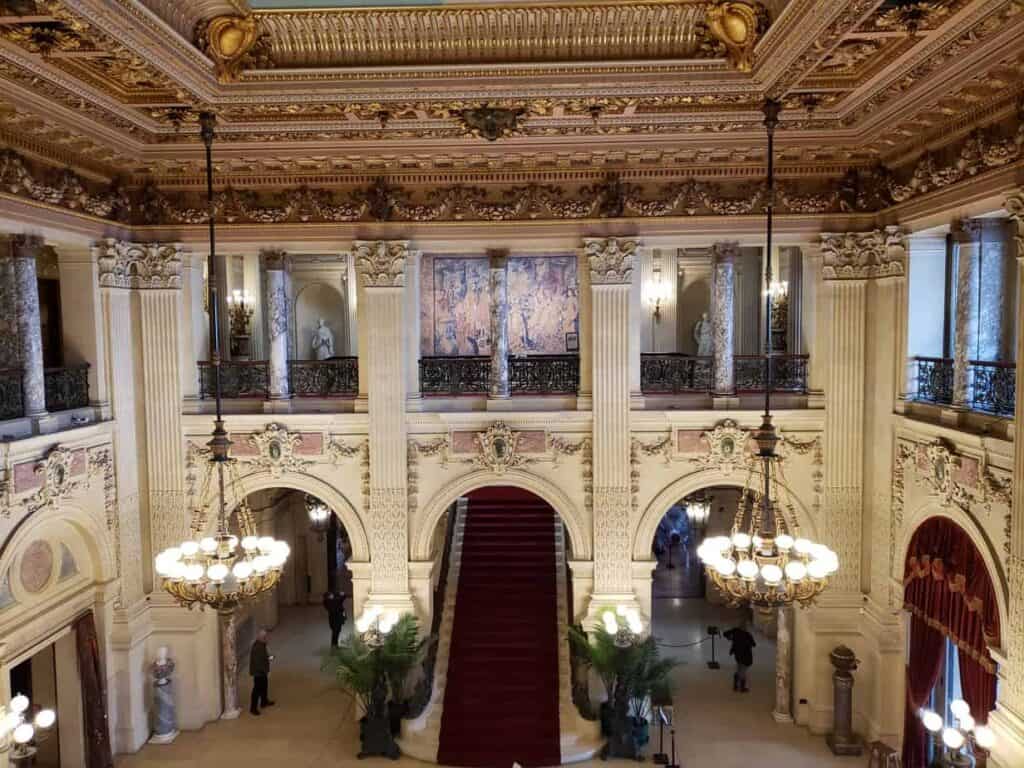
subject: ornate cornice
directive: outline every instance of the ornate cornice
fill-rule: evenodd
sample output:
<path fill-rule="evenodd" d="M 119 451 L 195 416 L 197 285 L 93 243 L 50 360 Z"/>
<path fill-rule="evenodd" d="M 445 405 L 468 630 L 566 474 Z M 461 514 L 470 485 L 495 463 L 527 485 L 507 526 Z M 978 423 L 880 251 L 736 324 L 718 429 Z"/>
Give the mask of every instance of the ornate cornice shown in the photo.
<path fill-rule="evenodd" d="M 181 287 L 182 249 L 181 244 L 161 244 L 157 243 L 143 244 L 128 242 L 107 237 L 91 248 L 99 267 L 99 283 L 100 287 L 139 289 L 173 289 Z"/>
<path fill-rule="evenodd" d="M 829 280 L 856 280 L 904 276 L 907 250 L 905 237 L 899 226 L 889 226 L 884 229 L 861 233 L 853 232 L 834 234 L 821 234 L 821 248 L 823 260 L 823 278 Z"/>
<path fill-rule="evenodd" d="M 618 285 L 632 283 L 634 260 L 639 243 L 635 240 L 615 238 L 584 238 L 584 254 L 588 261 L 591 283 L 597 285 Z"/>
<path fill-rule="evenodd" d="M 408 241 L 356 241 L 353 245 L 353 255 L 358 273 L 363 285 L 368 288 L 391 287 L 401 287 L 405 285 L 405 267 L 409 252 Z"/>

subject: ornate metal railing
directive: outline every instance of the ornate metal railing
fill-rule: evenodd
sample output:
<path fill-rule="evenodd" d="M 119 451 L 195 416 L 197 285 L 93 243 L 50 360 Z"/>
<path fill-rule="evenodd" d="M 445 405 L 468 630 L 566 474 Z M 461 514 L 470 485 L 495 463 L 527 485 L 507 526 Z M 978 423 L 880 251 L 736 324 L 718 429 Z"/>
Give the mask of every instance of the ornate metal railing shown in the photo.
<path fill-rule="evenodd" d="M 1001 416 L 1013 416 L 1015 411 L 1015 386 L 1016 364 L 1007 362 L 977 361 L 971 360 L 970 367 L 972 378 L 972 409 Z"/>
<path fill-rule="evenodd" d="M 24 403 L 22 385 L 22 370 L 18 368 L 5 368 L 0 370 L 0 420 L 20 418 L 24 415 Z"/>
<path fill-rule="evenodd" d="M 485 356 L 446 356 L 442 357 L 424 357 L 419 360 L 420 372 L 421 392 L 426 395 L 448 395 L 485 394 L 488 390 L 490 371 L 490 358 Z"/>
<path fill-rule="evenodd" d="M 358 393 L 358 357 L 336 357 L 321 361 L 311 360 L 289 360 L 289 371 L 291 393 L 297 397 L 355 397 Z"/>
<path fill-rule="evenodd" d="M 265 398 L 269 391 L 268 361 L 222 361 L 221 366 L 221 382 L 222 396 L 226 398 Z M 207 361 L 198 362 L 201 399 L 212 398 L 214 394 L 214 383 L 213 366 Z"/>
<path fill-rule="evenodd" d="M 510 358 L 510 387 L 512 394 L 577 394 L 579 382 L 579 358 L 575 355 L 534 355 Z"/>
<path fill-rule="evenodd" d="M 807 375 L 808 355 L 772 355 L 771 362 L 772 391 L 803 393 L 807 391 Z M 766 387 L 766 359 L 764 355 L 741 355 L 734 357 L 734 369 L 735 387 L 737 392 L 757 392 L 764 391 Z"/>
<path fill-rule="evenodd" d="M 533 355 L 521 357 L 509 357 L 509 368 L 510 387 L 512 394 L 574 394 L 578 391 L 579 375 L 579 358 L 574 355 Z M 442 356 L 420 358 L 420 372 L 421 392 L 426 395 L 448 395 L 485 394 L 489 391 L 490 358 L 485 356 Z"/>
<path fill-rule="evenodd" d="M 706 392 L 711 389 L 713 378 L 713 358 L 679 354 L 641 354 L 641 389 L 644 394 L 674 394 L 690 392 Z"/>
<path fill-rule="evenodd" d="M 73 366 L 46 368 L 44 372 L 45 404 L 48 412 L 55 412 L 85 407 L 89 405 L 89 397 L 88 374 L 89 367 L 87 363 Z"/>
<path fill-rule="evenodd" d="M 935 404 L 948 405 L 952 403 L 953 397 L 954 360 L 949 358 L 923 357 L 919 356 L 914 358 L 916 362 L 916 373 L 917 391 L 914 399 Z"/>

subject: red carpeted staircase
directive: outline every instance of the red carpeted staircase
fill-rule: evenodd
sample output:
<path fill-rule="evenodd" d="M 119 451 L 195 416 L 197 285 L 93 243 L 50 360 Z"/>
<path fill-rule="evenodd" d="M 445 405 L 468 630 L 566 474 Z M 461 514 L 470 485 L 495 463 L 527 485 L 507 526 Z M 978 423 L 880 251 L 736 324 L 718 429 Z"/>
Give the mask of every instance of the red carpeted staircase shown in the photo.
<path fill-rule="evenodd" d="M 483 489 L 469 496 L 441 727 L 438 760 L 441 765 L 510 768 L 515 760 L 525 766 L 552 766 L 560 764 L 559 684 L 554 513 L 550 506 L 528 492 L 506 487 Z"/>

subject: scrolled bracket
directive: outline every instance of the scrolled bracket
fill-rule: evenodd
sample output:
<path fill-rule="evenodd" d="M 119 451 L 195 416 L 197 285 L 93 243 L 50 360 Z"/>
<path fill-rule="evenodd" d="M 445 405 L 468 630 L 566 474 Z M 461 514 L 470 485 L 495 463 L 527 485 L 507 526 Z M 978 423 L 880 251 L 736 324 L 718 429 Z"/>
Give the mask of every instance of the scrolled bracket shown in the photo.
<path fill-rule="evenodd" d="M 754 50 L 768 24 L 769 14 L 762 3 L 730 0 L 717 2 L 707 9 L 705 21 L 708 29 L 714 37 L 725 45 L 728 59 L 731 65 L 741 72 L 750 72 L 754 61 Z"/>

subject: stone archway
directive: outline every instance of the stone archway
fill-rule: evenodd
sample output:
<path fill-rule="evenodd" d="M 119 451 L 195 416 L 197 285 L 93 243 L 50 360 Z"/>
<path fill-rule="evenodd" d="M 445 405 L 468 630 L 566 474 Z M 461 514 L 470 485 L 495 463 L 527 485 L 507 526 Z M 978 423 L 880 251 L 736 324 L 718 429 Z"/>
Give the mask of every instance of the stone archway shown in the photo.
<path fill-rule="evenodd" d="M 435 529 L 447 509 L 459 498 L 474 490 L 490 486 L 510 486 L 530 491 L 552 506 L 566 526 L 573 555 L 576 560 L 592 560 L 591 527 L 584 514 L 563 491 L 549 481 L 523 470 L 513 469 L 500 474 L 484 470 L 472 472 L 457 479 L 440 489 L 424 506 L 412 537 L 411 560 L 424 561 L 431 557 L 431 546 Z"/>

